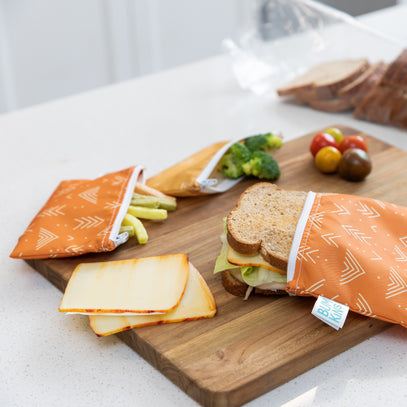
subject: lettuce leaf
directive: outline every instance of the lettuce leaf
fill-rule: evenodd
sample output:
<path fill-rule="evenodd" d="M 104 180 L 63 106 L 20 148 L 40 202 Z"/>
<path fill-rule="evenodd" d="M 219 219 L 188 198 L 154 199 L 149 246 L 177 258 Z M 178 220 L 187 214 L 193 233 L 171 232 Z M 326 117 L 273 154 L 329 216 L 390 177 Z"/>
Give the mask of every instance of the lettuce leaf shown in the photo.
<path fill-rule="evenodd" d="M 249 285 L 255 287 L 264 284 L 273 282 L 287 284 L 287 276 L 282 274 L 277 273 L 262 267 L 250 266 L 246 267 L 241 267 L 241 275 L 244 282 Z"/>
<path fill-rule="evenodd" d="M 228 244 L 226 234 L 227 232 L 225 218 L 224 220 L 224 232 L 221 237 L 222 245 L 221 251 L 216 260 L 214 270 L 214 274 L 227 270 L 239 268 L 241 269 L 241 275 L 244 282 L 248 285 L 254 287 L 264 284 L 271 283 L 273 282 L 287 284 L 287 276 L 284 274 L 280 274 L 259 266 L 246 266 L 242 267 L 229 263 L 227 259 L 229 245 Z"/>
<path fill-rule="evenodd" d="M 219 256 L 217 257 L 214 269 L 214 274 L 226 270 L 238 268 L 241 267 L 232 264 L 228 262 L 227 258 L 228 250 L 228 245 L 226 235 L 222 235 L 221 238 L 222 243 L 222 247 Z"/>

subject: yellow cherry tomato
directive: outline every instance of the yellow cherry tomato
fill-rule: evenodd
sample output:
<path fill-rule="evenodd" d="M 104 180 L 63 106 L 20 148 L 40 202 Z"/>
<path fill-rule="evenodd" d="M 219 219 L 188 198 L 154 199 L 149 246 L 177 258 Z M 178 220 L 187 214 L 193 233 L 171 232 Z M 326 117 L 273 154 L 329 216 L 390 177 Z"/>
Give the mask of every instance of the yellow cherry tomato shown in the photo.
<path fill-rule="evenodd" d="M 334 173 L 337 169 L 342 156 L 340 151 L 336 148 L 331 146 L 326 146 L 319 150 L 315 157 L 315 164 L 319 171 L 326 173 Z"/>
<path fill-rule="evenodd" d="M 324 130 L 324 133 L 327 133 L 333 136 L 338 144 L 341 142 L 344 137 L 342 132 L 340 129 L 333 127 L 331 127 Z"/>

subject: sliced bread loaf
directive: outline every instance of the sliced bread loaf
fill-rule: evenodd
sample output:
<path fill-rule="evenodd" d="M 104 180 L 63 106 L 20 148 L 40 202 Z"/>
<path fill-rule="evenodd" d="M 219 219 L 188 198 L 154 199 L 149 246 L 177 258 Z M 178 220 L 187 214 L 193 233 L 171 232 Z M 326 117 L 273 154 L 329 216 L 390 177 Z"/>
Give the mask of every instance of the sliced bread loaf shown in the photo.
<path fill-rule="evenodd" d="M 364 72 L 370 65 L 366 59 L 356 59 L 352 60 L 345 60 L 324 62 L 313 67 L 304 74 L 296 78 L 281 88 L 276 90 L 279 96 L 293 95 L 299 92 L 307 93 L 305 99 L 328 99 L 334 95 L 336 91 L 352 81 Z"/>
<path fill-rule="evenodd" d="M 290 251 L 297 223 L 301 214 L 307 194 L 303 191 L 285 191 L 273 184 L 266 182 L 259 182 L 246 189 L 241 195 L 235 208 L 231 210 L 227 218 L 227 239 L 231 247 L 242 254 L 253 255 L 259 252 L 270 264 L 282 270 L 286 270 Z"/>

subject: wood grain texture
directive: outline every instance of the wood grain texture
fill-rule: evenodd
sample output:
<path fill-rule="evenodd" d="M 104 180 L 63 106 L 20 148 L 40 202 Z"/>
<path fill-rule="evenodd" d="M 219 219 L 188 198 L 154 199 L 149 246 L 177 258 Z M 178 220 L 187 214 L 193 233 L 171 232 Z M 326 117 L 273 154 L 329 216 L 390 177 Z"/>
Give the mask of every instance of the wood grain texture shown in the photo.
<path fill-rule="evenodd" d="M 214 196 L 178 199 L 179 208 L 163 223 L 147 223 L 150 240 L 146 246 L 139 246 L 131 240 L 111 253 L 90 255 L 67 259 L 26 261 L 63 292 L 74 266 L 82 262 L 107 261 L 186 252 L 190 260 L 203 275 L 214 294 L 218 309 L 217 317 L 209 319 L 148 327 L 126 331 L 116 335 L 199 403 L 206 406 L 236 406 L 241 405 L 284 383 L 388 327 L 388 323 L 350 313 L 343 329 L 337 332 L 311 315 L 314 299 L 283 296 L 274 298 L 255 296 L 246 301 L 231 295 L 223 289 L 220 275 L 213 275 L 213 267 L 221 246 L 222 219 L 235 204 L 239 195 L 256 180 L 245 180 L 228 192 Z M 373 164 L 373 171 L 365 181 L 358 183 L 345 182 L 336 175 L 324 175 L 316 170 L 308 148 L 314 133 L 286 143 L 275 155 L 283 172 L 277 183 L 281 188 L 321 192 L 337 192 L 365 196 L 407 206 L 407 153 L 365 134 Z M 346 134 L 358 134 L 357 130 L 336 126 L 342 128 Z"/>

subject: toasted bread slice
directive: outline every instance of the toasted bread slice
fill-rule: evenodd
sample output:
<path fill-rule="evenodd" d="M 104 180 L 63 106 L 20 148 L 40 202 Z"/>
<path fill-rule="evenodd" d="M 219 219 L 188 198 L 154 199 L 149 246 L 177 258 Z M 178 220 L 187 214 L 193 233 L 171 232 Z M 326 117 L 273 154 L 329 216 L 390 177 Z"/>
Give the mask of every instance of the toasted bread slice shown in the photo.
<path fill-rule="evenodd" d="M 235 296 L 241 297 L 245 297 L 249 286 L 235 277 L 232 270 L 226 270 L 222 272 L 222 284 L 226 291 Z M 253 292 L 256 294 L 267 295 L 269 296 L 274 295 L 286 295 L 287 293 L 286 291 L 281 289 L 271 290 L 267 290 L 259 288 L 254 288 Z"/>
<path fill-rule="evenodd" d="M 273 184 L 266 182 L 259 182 L 246 189 L 240 197 L 236 207 L 231 210 L 227 217 L 227 237 L 229 245 L 234 249 L 242 254 L 253 255 L 259 252 L 270 264 L 282 270 L 286 270 L 290 251 L 297 223 L 300 217 L 305 201 L 307 193 L 303 191 L 285 191 Z"/>

